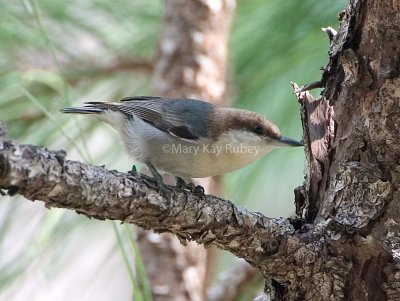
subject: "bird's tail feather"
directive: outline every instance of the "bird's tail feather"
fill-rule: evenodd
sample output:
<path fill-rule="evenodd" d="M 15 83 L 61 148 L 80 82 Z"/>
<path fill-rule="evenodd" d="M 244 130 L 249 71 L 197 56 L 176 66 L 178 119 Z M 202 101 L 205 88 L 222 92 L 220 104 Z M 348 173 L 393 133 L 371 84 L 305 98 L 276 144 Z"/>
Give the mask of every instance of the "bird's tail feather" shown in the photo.
<path fill-rule="evenodd" d="M 60 112 L 64 113 L 79 114 L 98 114 L 104 112 L 104 109 L 91 106 L 86 106 L 84 107 L 69 107 L 61 109 L 60 108 Z"/>

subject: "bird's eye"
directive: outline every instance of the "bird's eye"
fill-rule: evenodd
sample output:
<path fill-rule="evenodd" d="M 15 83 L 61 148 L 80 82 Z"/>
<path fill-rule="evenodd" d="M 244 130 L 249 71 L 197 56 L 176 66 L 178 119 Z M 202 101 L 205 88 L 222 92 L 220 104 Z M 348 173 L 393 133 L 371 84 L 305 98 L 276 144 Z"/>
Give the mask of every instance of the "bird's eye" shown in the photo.
<path fill-rule="evenodd" d="M 259 125 L 255 125 L 253 128 L 253 132 L 258 135 L 262 134 L 262 127 Z"/>

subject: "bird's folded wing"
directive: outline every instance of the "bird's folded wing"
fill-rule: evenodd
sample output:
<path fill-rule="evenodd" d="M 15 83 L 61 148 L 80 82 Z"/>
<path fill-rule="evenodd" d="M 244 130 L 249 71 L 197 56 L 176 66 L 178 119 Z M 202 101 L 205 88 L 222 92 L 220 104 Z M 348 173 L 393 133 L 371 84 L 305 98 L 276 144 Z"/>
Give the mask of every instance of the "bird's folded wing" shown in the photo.
<path fill-rule="evenodd" d="M 87 104 L 91 105 L 108 107 L 108 109 L 119 111 L 129 116 L 138 117 L 162 131 L 181 139 L 185 140 L 194 141 L 207 136 L 207 118 L 209 110 L 212 110 L 214 106 L 211 104 L 196 100 L 182 99 L 170 99 L 158 97 L 139 96 L 137 97 L 127 97 L 116 103 L 106 103 L 92 102 Z"/>

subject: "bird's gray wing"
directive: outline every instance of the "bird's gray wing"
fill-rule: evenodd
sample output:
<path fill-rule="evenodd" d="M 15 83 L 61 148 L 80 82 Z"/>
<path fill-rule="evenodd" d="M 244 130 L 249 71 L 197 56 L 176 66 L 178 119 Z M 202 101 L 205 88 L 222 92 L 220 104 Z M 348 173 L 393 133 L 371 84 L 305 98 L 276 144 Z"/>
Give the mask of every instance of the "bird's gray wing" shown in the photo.
<path fill-rule="evenodd" d="M 160 97 L 139 96 L 135 97 L 128 97 L 123 99 L 117 103 L 107 103 L 114 106 L 112 109 L 117 110 L 129 116 L 134 116 L 138 117 L 157 128 L 178 138 L 189 140 L 197 140 L 203 137 L 207 137 L 207 128 L 209 112 L 214 109 L 215 106 L 207 102 L 190 99 L 169 99 Z"/>

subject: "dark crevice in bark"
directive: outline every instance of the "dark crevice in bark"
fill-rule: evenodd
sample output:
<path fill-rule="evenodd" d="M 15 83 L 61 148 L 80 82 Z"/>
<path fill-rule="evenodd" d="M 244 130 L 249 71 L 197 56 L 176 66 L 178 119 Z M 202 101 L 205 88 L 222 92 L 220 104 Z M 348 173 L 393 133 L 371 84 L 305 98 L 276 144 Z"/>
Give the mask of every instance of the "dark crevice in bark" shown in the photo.
<path fill-rule="evenodd" d="M 276 299 L 280 300 L 286 294 L 287 290 L 287 288 L 283 285 L 276 281 L 272 279 L 271 282 L 271 284 L 274 289 Z"/>

